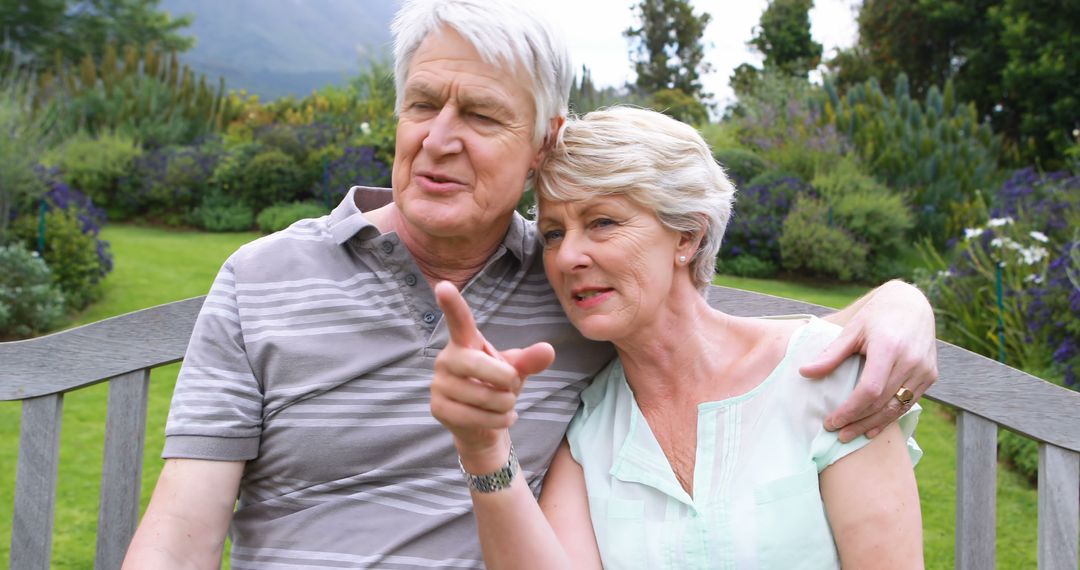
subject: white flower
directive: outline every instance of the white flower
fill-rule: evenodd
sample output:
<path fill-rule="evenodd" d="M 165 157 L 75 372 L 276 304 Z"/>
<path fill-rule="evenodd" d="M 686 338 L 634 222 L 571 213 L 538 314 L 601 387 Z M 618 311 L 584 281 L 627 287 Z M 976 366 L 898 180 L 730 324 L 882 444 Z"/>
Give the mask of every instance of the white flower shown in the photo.
<path fill-rule="evenodd" d="M 32 257 L 36 257 L 34 258 L 40 257 L 40 254 L 35 250 L 31 252 Z"/>
<path fill-rule="evenodd" d="M 990 243 L 991 246 L 997 248 L 1001 248 L 1004 243 L 1003 239 L 1001 238 L 994 238 Z"/>
<path fill-rule="evenodd" d="M 360 125 L 360 129 L 363 134 L 368 135 L 371 133 L 371 128 L 369 123 L 367 122 L 362 122 Z"/>
<path fill-rule="evenodd" d="M 1029 249 L 1020 249 L 1019 251 L 1025 264 L 1032 265 L 1041 261 L 1048 256 L 1048 251 L 1040 246 L 1036 246 Z"/>
<path fill-rule="evenodd" d="M 1043 276 L 1039 274 L 1032 274 L 1025 277 L 1025 282 L 1040 284 L 1043 282 Z"/>
<path fill-rule="evenodd" d="M 937 273 L 937 277 L 940 278 L 945 278 L 950 277 L 954 274 L 949 270 L 939 270 Z"/>
<path fill-rule="evenodd" d="M 1048 237 L 1043 233 L 1039 231 L 1031 231 L 1029 234 L 1032 238 L 1040 242 L 1044 243 L 1048 243 Z"/>
<path fill-rule="evenodd" d="M 1013 223 L 1013 219 L 1010 217 L 1005 217 L 1003 218 L 994 218 L 990 219 L 987 225 L 990 227 L 1000 227 L 1005 225 L 1009 225 Z"/>
<path fill-rule="evenodd" d="M 984 228 L 964 228 L 964 234 L 965 240 L 968 240 L 979 237 L 984 232 Z"/>

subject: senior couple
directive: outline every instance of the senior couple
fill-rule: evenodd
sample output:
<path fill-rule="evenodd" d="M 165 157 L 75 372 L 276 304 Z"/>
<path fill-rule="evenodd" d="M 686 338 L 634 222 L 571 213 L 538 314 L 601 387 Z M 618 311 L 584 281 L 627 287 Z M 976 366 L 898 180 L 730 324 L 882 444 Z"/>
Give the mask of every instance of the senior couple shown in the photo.
<path fill-rule="evenodd" d="M 735 191 L 694 129 L 650 111 L 618 108 L 566 119 L 572 68 L 566 47 L 552 27 L 509 0 L 417 0 L 405 2 L 393 22 L 399 121 L 393 176 L 393 204 L 361 214 L 352 191 L 328 217 L 305 221 L 240 248 L 223 265 L 198 318 L 169 412 L 162 474 L 125 559 L 125 568 L 216 568 L 229 532 L 232 568 L 511 568 L 921 567 L 921 526 L 912 467 L 916 399 L 936 377 L 932 313 L 921 293 L 901 283 L 888 283 L 830 318 L 742 319 L 711 310 L 704 298 Z M 536 224 L 515 214 L 515 205 L 530 182 L 541 196 Z"/>

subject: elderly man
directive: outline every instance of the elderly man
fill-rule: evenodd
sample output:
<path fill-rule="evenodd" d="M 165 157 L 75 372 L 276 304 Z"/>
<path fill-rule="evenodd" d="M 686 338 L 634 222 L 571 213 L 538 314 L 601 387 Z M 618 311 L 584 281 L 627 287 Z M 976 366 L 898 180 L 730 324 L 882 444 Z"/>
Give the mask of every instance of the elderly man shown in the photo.
<path fill-rule="evenodd" d="M 319 567 L 482 568 L 468 494 L 449 435 L 429 414 L 428 392 L 435 356 L 449 339 L 433 293 L 433 284 L 445 279 L 458 285 L 484 336 L 505 350 L 547 340 L 557 351 L 554 365 L 530 378 L 519 402 L 513 437 L 523 466 L 547 466 L 589 380 L 614 354 L 609 346 L 584 340 L 566 320 L 545 279 L 533 224 L 516 215 L 513 209 L 565 117 L 572 69 L 565 45 L 551 29 L 514 2 L 501 0 L 407 0 L 393 22 L 399 121 L 393 176 L 393 204 L 361 214 L 353 190 L 328 217 L 306 221 L 240 248 L 223 266 L 200 314 L 174 396 L 166 432 L 165 466 L 124 565 L 130 568 L 217 567 L 231 522 L 232 568 Z M 849 329 L 806 374 L 821 374 L 854 350 L 869 353 L 864 386 L 832 418 L 852 434 L 881 428 L 901 413 L 895 394 L 902 384 L 919 396 L 934 378 L 933 314 L 917 290 L 890 283 L 834 317 Z M 534 491 L 539 491 L 542 469 L 525 473 Z"/>

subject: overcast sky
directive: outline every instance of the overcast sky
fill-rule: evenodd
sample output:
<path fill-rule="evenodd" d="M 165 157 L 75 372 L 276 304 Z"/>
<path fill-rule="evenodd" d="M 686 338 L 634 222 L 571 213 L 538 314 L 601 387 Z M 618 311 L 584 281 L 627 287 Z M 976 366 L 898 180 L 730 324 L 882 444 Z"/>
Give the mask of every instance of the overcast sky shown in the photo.
<path fill-rule="evenodd" d="M 538 0 L 533 5 L 534 9 L 546 15 L 561 26 L 570 44 L 572 54 L 578 68 L 583 64 L 590 68 L 594 81 L 599 85 L 621 85 L 634 76 L 629 63 L 628 45 L 621 32 L 634 23 L 631 8 L 636 0 Z M 727 81 L 733 69 L 745 61 L 760 66 L 761 57 L 746 46 L 767 4 L 767 0 L 692 0 L 696 13 L 707 12 L 713 17 L 705 33 L 706 57 L 715 70 L 703 78 L 705 89 L 723 103 L 733 98 Z M 812 36 L 824 45 L 826 57 L 837 47 L 846 47 L 853 44 L 857 34 L 854 18 L 858 0 L 815 0 L 815 7 L 811 12 Z"/>

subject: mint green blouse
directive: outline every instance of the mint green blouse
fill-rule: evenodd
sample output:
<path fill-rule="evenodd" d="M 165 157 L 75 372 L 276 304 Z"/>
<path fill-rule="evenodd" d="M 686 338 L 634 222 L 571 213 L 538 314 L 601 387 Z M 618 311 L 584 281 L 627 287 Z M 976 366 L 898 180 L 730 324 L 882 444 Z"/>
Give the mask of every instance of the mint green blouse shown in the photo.
<path fill-rule="evenodd" d="M 743 395 L 699 405 L 693 498 L 681 487 L 629 388 L 619 360 L 609 365 L 582 394 L 582 404 L 566 433 L 574 459 L 583 467 L 592 521 L 604 566 L 610 569 L 752 569 L 839 568 L 839 560 L 819 490 L 818 474 L 832 463 L 870 442 L 864 436 L 845 444 L 821 426 L 824 418 L 852 392 L 861 366 L 860 358 L 850 358 L 824 381 L 805 380 L 797 372 L 799 366 L 813 360 L 825 346 L 839 334 L 840 327 L 814 317 L 794 332 L 782 361 L 762 383 Z M 912 437 L 921 409 L 916 405 L 899 420 L 914 464 L 922 453 Z"/>

